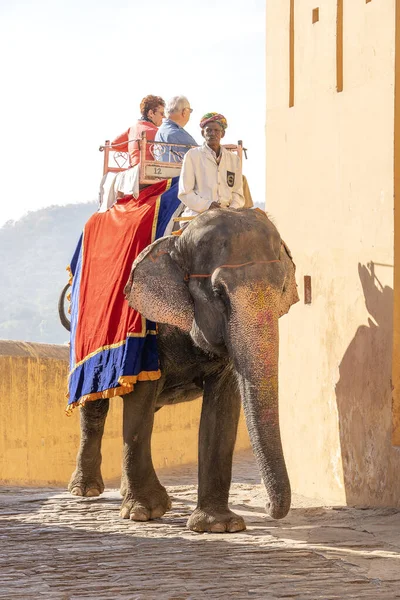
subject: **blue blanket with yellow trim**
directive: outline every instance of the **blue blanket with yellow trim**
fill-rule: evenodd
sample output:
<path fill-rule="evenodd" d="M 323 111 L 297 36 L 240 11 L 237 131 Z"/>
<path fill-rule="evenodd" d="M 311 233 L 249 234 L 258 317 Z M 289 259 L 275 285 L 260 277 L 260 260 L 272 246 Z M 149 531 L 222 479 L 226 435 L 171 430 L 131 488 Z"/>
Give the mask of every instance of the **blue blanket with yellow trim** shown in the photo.
<path fill-rule="evenodd" d="M 179 177 L 149 186 L 141 191 L 138 199 L 126 197 L 119 201 L 106 212 L 94 214 L 86 224 L 70 265 L 72 277 L 71 311 L 70 370 L 68 385 L 68 410 L 87 401 L 130 393 L 137 381 L 154 380 L 160 377 L 155 324 L 147 320 L 128 306 L 123 291 L 130 274 L 132 263 L 141 251 L 156 239 L 164 236 L 171 221 L 179 212 L 181 204 L 177 196 Z"/>

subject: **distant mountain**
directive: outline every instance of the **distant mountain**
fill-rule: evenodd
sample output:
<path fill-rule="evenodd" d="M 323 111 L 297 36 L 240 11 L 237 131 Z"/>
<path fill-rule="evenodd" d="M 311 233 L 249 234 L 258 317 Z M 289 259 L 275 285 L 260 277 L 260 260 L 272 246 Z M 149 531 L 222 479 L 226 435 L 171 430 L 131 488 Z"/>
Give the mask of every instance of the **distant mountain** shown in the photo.
<path fill-rule="evenodd" d="M 53 206 L 29 213 L 18 221 L 10 221 L 0 228 L 0 254 L 3 258 L 0 264 L 0 339 L 31 341 L 47 343 L 64 343 L 69 340 L 69 335 L 59 322 L 57 307 L 60 291 L 68 280 L 66 268 L 70 261 L 85 222 L 96 210 L 96 203 L 82 203 L 63 206 Z"/>

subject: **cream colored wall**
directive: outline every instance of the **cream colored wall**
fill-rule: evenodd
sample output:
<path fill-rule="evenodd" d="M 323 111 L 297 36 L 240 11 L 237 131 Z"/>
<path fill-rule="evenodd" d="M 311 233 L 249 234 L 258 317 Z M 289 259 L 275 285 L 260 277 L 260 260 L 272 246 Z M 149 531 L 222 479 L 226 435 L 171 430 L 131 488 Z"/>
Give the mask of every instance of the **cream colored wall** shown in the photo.
<path fill-rule="evenodd" d="M 0 484 L 21 485 L 66 485 L 73 470 L 80 438 L 79 425 L 79 410 L 75 410 L 71 417 L 65 417 L 64 410 L 66 403 L 65 393 L 68 368 L 68 348 L 62 346 L 16 342 L 0 341 Z M 156 415 L 152 441 L 154 468 L 170 467 L 197 461 L 197 442 L 201 405 L 201 400 L 162 408 Z M 120 398 L 110 399 L 110 409 L 107 419 L 102 448 L 103 461 L 102 470 L 105 482 L 114 482 L 121 474 L 122 426 L 122 403 Z M 239 428 L 236 449 L 240 450 L 250 446 L 245 425 L 242 417 Z"/>
<path fill-rule="evenodd" d="M 336 0 L 294 0 L 294 106 L 289 109 L 289 1 L 271 0 L 267 2 L 267 207 L 294 256 L 301 299 L 304 275 L 312 275 L 312 305 L 298 303 L 281 321 L 281 362 L 280 381 L 283 442 L 292 484 L 295 492 L 339 503 L 400 505 L 400 453 L 391 444 L 391 366 L 393 287 L 393 169 L 395 0 L 344 0 L 343 29 L 344 90 L 336 92 Z M 312 25 L 312 9 L 319 6 L 320 21 Z M 368 267 L 372 261 L 376 279 Z"/>
<path fill-rule="evenodd" d="M 396 0 L 396 29 L 395 52 L 395 105 L 394 128 L 394 197 L 395 201 L 394 212 L 394 252 L 395 256 L 394 267 L 394 307 L 393 330 L 393 348 L 392 371 L 393 398 L 392 409 L 393 424 L 392 443 L 396 446 L 400 446 L 400 292 L 400 199 L 400 0 Z"/>

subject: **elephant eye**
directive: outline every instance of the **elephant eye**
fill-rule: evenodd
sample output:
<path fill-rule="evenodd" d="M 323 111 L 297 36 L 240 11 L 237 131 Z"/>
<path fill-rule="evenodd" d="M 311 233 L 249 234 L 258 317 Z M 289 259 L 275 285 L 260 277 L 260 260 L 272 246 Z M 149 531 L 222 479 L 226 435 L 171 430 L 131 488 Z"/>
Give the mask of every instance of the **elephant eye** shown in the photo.
<path fill-rule="evenodd" d="M 214 299 L 215 304 L 219 311 L 225 313 L 229 312 L 230 305 L 229 298 L 225 286 L 216 284 L 212 288 Z"/>
<path fill-rule="evenodd" d="M 212 286 L 212 290 L 214 295 L 218 297 L 223 297 L 225 292 L 223 286 L 217 284 Z"/>

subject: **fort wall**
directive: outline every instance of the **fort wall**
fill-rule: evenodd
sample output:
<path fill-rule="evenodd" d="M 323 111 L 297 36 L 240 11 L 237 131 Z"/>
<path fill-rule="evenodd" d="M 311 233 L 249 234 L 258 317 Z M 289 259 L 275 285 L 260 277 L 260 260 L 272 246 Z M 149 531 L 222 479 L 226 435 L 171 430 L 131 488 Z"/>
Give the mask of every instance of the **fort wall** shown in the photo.
<path fill-rule="evenodd" d="M 80 438 L 79 408 L 69 417 L 65 416 L 68 366 L 68 347 L 64 346 L 5 341 L 0 341 L 0 484 L 25 486 L 46 485 L 66 486 L 73 471 Z M 156 413 L 152 440 L 153 460 L 156 469 L 197 462 L 197 444 L 201 405 L 201 399 L 195 401 L 164 407 Z M 102 448 L 102 470 L 105 483 L 117 485 L 121 472 L 122 448 L 122 403 L 119 397 L 110 400 L 110 408 L 106 424 Z M 243 418 L 241 418 L 238 434 L 236 450 L 249 448 L 250 444 Z"/>
<path fill-rule="evenodd" d="M 395 89 L 395 59 L 399 14 L 396 0 L 287 0 L 267 2 L 267 206 L 294 256 L 301 300 L 280 322 L 281 349 L 280 394 L 283 443 L 293 488 L 296 492 L 339 504 L 400 505 L 400 450 L 393 445 L 392 386 L 393 309 L 395 300 L 393 269 L 400 259 L 399 248 L 394 249 L 395 169 L 395 105 L 399 103 Z M 396 386 L 400 390 L 400 357 L 398 346 L 393 364 Z M 400 328 L 400 313 L 398 309 L 396 327 Z M 311 290 L 304 289 L 311 280 Z"/>

